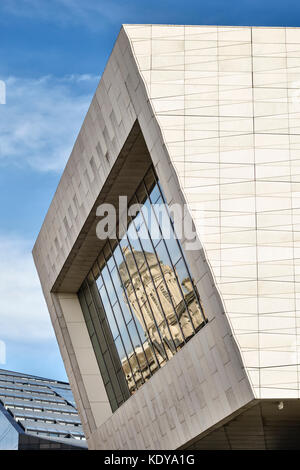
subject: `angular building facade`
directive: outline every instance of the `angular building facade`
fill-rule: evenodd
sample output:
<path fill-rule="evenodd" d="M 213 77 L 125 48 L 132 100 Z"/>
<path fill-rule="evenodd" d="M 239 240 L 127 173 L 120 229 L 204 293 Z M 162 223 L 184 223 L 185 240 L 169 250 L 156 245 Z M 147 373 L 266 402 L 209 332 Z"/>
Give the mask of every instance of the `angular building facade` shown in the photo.
<path fill-rule="evenodd" d="M 137 25 L 123 25 L 73 149 L 33 250 L 34 259 L 90 449 L 271 449 L 300 447 L 300 429 L 298 315 L 299 262 L 300 168 L 300 28 Z M 100 208 L 106 203 L 116 208 L 118 234 L 108 232 L 106 239 L 99 237 Z M 185 233 L 179 237 L 172 210 L 176 205 L 183 226 L 190 226 L 194 234 L 193 244 Z M 120 195 L 129 201 L 124 208 L 120 203 Z M 136 212 L 127 211 L 133 204 L 138 207 Z"/>
<path fill-rule="evenodd" d="M 83 433 L 80 420 L 69 384 L 36 376 L 4 370 L 0 370 L 0 450 L 78 450 L 87 448 L 85 437 Z"/>

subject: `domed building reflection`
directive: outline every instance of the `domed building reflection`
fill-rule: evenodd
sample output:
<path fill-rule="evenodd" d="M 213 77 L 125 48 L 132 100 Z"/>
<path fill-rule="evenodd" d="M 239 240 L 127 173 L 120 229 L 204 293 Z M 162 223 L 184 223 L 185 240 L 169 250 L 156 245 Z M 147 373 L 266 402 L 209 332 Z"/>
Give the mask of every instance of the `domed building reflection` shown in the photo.
<path fill-rule="evenodd" d="M 154 253 L 138 251 L 124 247 L 123 252 L 125 260 L 119 266 L 119 272 L 125 290 L 124 299 L 134 313 L 143 329 L 146 339 L 142 347 L 138 345 L 128 358 L 121 359 L 123 369 L 127 379 L 129 389 L 133 391 L 143 378 L 147 380 L 148 376 L 168 359 L 191 338 L 203 323 L 203 318 L 192 282 L 189 277 L 184 278 L 181 282 L 176 269 L 158 260 Z"/>

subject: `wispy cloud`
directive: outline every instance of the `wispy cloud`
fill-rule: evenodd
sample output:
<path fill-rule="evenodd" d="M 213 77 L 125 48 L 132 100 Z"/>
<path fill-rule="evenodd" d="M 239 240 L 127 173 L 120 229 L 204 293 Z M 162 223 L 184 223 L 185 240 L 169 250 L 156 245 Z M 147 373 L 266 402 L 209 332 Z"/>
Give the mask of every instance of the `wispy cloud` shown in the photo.
<path fill-rule="evenodd" d="M 6 105 L 1 105 L 0 110 L 0 165 L 27 165 L 39 171 L 59 171 L 63 168 L 70 153 L 97 84 L 99 77 L 87 74 L 81 75 L 71 75 L 59 78 L 51 76 L 46 76 L 36 79 L 12 77 L 5 78 L 6 86 Z"/>
<path fill-rule="evenodd" d="M 127 14 L 130 9 L 129 3 L 122 0 L 50 0 L 1 0 L 0 9 L 6 13 L 29 18 L 38 18 L 48 22 L 60 23 L 62 25 L 83 25 L 91 29 L 97 30 L 107 28 L 110 24 L 114 24 L 122 22 L 122 18 Z M 133 11 L 137 9 L 136 6 Z"/>
<path fill-rule="evenodd" d="M 31 343 L 33 347 L 35 342 L 47 341 L 51 338 L 54 338 L 54 334 L 33 261 L 30 251 L 32 245 L 32 241 L 28 241 L 18 237 L 5 235 L 0 235 L 0 339 L 6 341 L 13 341 L 27 343 Z"/>
<path fill-rule="evenodd" d="M 0 234 L 0 347 L 2 347 L 2 356 L 0 353 L 0 368 L 45 376 L 66 380 L 65 372 L 50 319 L 31 254 L 32 240 L 25 240 L 20 237 Z"/>

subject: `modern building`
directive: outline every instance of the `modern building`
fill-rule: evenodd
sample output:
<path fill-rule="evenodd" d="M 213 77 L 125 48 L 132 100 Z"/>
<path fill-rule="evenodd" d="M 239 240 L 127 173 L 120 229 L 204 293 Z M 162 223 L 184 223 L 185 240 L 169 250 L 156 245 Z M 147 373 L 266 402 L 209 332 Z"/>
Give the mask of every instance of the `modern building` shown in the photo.
<path fill-rule="evenodd" d="M 300 28 L 139 25 L 123 25 L 88 111 L 33 250 L 35 263 L 90 449 L 261 449 L 300 448 L 299 345 L 300 238 Z M 115 224 L 111 225 L 103 208 L 115 207 Z M 191 230 L 178 236 L 179 224 Z M 105 225 L 107 237 L 101 236 Z"/>
<path fill-rule="evenodd" d="M 87 448 L 86 441 L 70 387 L 68 383 L 0 369 L 0 450 L 79 450 Z"/>

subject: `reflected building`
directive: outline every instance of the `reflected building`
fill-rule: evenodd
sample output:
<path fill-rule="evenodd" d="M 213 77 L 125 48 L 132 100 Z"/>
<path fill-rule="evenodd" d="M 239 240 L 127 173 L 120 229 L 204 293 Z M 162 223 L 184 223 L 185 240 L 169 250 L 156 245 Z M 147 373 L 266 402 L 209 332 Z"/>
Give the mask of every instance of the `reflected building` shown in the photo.
<path fill-rule="evenodd" d="M 165 198 L 152 164 L 142 179 L 128 205 L 128 209 L 138 201 L 141 207 L 136 215 L 123 222 L 122 239 L 107 242 L 102 250 L 78 293 L 87 324 L 93 325 L 89 332 L 99 353 L 102 349 L 102 357 L 111 357 L 104 361 L 98 356 L 99 365 L 113 364 L 114 368 L 106 366 L 104 374 L 108 379 L 106 385 L 112 408 L 115 409 L 125 401 L 186 344 L 205 323 L 205 316 L 197 289 L 191 276 L 180 242 L 176 235 L 168 209 L 165 203 Z M 158 213 L 163 214 L 163 221 L 159 225 Z M 162 236 L 162 227 L 169 234 L 167 238 Z M 104 337 L 106 344 L 104 352 Z"/>
<path fill-rule="evenodd" d="M 199 307 L 199 301 L 196 297 L 195 289 L 190 278 L 185 278 L 180 285 L 176 270 L 165 264 L 153 254 L 147 252 L 143 253 L 135 250 L 130 251 L 128 247 L 123 250 L 125 259 L 119 267 L 120 277 L 126 291 L 125 301 L 129 302 L 142 328 L 147 339 L 143 344 L 143 349 L 148 362 L 144 358 L 141 346 L 136 347 L 128 359 L 126 357 L 122 358 L 122 366 L 127 378 L 129 389 L 134 390 L 135 386 L 132 374 L 134 374 L 135 380 L 140 382 L 142 378 L 139 368 L 139 363 L 143 371 L 147 370 L 147 362 L 151 364 L 151 373 L 157 368 L 173 355 L 177 348 L 182 347 L 185 343 L 203 323 L 203 315 Z M 160 347 L 162 340 L 166 348 Z M 157 352 L 153 355 L 153 347 Z"/>

